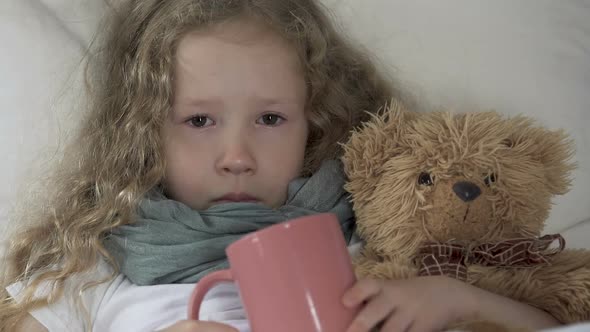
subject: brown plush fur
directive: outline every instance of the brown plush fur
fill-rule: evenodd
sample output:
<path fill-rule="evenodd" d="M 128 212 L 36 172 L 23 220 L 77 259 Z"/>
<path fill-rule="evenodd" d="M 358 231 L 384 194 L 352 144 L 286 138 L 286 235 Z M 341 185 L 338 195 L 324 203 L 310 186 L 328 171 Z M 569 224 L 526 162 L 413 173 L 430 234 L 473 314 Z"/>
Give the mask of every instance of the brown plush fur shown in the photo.
<path fill-rule="evenodd" d="M 346 186 L 351 195 L 357 219 L 359 235 L 367 242 L 355 264 L 359 276 L 389 279 L 407 278 L 417 275 L 418 268 L 413 260 L 420 245 L 428 241 L 468 244 L 500 241 L 511 238 L 540 236 L 550 209 L 552 196 L 568 191 L 570 173 L 574 166 L 569 161 L 572 155 L 572 143 L 562 131 L 553 131 L 534 125 L 533 120 L 523 117 L 506 118 L 495 112 L 452 114 L 443 112 L 417 113 L 404 111 L 398 103 L 392 103 L 385 111 L 354 132 L 345 147 L 344 164 L 349 181 Z M 468 283 L 545 310 L 564 323 L 590 319 L 590 252 L 581 250 L 568 250 L 551 257 L 549 264 L 527 268 L 488 267 L 472 265 L 468 267 Z M 481 188 L 481 195 L 471 202 L 465 202 L 457 197 L 452 188 L 457 181 L 468 181 Z M 429 174 L 433 184 L 420 184 L 419 177 L 428 179 Z"/>

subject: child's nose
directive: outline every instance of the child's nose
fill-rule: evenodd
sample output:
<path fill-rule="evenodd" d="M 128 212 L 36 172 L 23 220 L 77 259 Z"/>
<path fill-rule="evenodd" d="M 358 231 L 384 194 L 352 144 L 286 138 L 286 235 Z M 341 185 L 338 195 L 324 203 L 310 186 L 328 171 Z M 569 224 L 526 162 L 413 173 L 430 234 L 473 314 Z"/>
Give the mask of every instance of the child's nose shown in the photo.
<path fill-rule="evenodd" d="M 236 175 L 247 174 L 253 174 L 256 170 L 256 161 L 252 153 L 243 139 L 238 139 L 227 144 L 220 158 L 217 163 L 217 170 L 222 174 L 232 174 Z"/>

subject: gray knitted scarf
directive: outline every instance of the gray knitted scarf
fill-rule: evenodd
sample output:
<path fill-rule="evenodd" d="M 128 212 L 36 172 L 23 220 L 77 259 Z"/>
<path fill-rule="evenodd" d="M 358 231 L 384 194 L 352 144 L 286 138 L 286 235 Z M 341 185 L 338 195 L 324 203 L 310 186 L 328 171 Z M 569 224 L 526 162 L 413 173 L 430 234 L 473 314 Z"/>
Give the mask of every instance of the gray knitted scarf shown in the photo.
<path fill-rule="evenodd" d="M 349 243 L 354 227 L 354 218 L 348 195 L 343 188 L 345 178 L 341 163 L 335 160 L 326 161 L 312 177 L 295 179 L 288 185 L 288 196 L 285 205 L 275 209 L 260 204 L 240 202 L 215 205 L 203 211 L 196 211 L 181 203 L 167 198 L 160 194 L 154 194 L 144 199 L 140 204 L 136 223 L 118 227 L 105 237 L 104 244 L 119 264 L 121 270 L 134 284 L 143 285 L 180 283 L 195 283 L 210 272 L 228 267 L 225 250 L 228 245 L 249 233 L 293 218 L 320 213 L 330 212 L 336 214 L 341 224 L 345 240 Z"/>

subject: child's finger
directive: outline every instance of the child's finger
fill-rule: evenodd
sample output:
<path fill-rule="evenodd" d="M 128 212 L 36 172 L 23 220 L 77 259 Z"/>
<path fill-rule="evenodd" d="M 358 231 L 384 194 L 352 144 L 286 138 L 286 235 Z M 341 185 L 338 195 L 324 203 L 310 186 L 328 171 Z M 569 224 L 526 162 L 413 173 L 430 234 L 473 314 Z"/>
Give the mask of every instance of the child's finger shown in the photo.
<path fill-rule="evenodd" d="M 383 284 L 381 281 L 370 279 L 365 279 L 357 282 L 354 286 L 347 290 L 342 299 L 345 306 L 350 307 L 354 307 L 360 304 L 369 298 L 374 296 L 378 294 L 382 291 Z"/>
<path fill-rule="evenodd" d="M 393 312 L 394 308 L 392 302 L 387 297 L 382 294 L 380 294 L 369 301 L 363 308 L 355 318 L 346 332 L 367 332 L 384 320 Z"/>
<path fill-rule="evenodd" d="M 167 328 L 163 330 L 159 330 L 159 332 L 197 332 L 201 331 L 216 332 L 238 332 L 236 329 L 228 325 L 225 325 L 220 323 L 204 321 L 188 320 L 182 320 Z"/>
<path fill-rule="evenodd" d="M 425 317 L 422 317 L 424 318 L 415 321 L 407 331 L 410 332 L 434 331 L 441 331 L 446 330 L 445 328 L 447 324 L 441 321 L 435 322 L 431 319 L 429 319 Z"/>
<path fill-rule="evenodd" d="M 223 324 L 214 322 L 199 322 L 199 324 L 195 330 L 194 329 L 195 332 L 199 331 L 216 332 L 239 332 L 234 328 L 228 325 Z"/>
<path fill-rule="evenodd" d="M 415 322 L 410 311 L 404 310 L 399 308 L 395 313 L 395 314 L 390 316 L 385 322 L 385 323 L 380 331 L 383 332 L 399 332 L 414 331 L 413 327 Z M 430 331 L 428 330 L 416 330 L 419 331 Z"/>

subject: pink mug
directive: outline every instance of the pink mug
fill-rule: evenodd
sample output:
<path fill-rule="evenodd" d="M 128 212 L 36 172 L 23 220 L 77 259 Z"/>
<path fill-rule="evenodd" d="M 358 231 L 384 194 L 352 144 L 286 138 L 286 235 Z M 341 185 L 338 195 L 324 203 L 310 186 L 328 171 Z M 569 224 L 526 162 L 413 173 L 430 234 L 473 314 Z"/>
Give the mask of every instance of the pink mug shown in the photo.
<path fill-rule="evenodd" d="M 324 213 L 295 219 L 271 226 L 246 236 L 228 246 L 226 250 L 230 266 L 227 270 L 216 271 L 202 278 L 196 286 L 190 298 L 188 313 L 189 319 L 199 319 L 200 305 L 205 295 L 214 284 L 227 281 L 235 281 L 253 332 L 341 332 L 346 330 L 356 315 L 359 308 L 346 308 L 341 300 L 346 290 L 353 286 L 356 279 L 354 275 L 351 261 L 338 220 L 334 214 Z"/>

